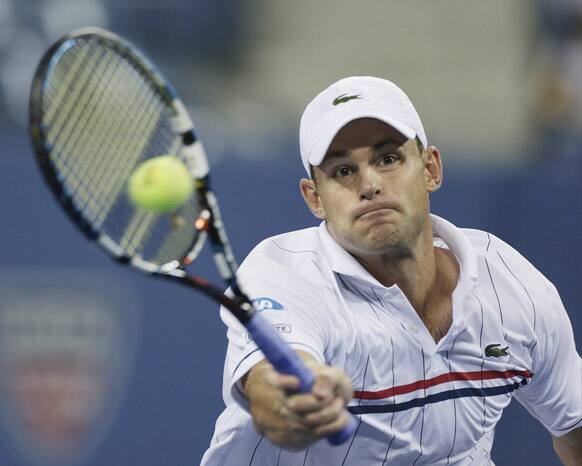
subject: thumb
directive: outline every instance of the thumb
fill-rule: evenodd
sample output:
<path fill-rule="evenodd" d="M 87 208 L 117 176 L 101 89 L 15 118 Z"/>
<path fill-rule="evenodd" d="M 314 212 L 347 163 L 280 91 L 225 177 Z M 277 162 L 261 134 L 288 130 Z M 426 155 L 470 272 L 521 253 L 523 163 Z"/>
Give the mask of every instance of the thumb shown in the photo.
<path fill-rule="evenodd" d="M 316 375 L 316 379 L 312 388 L 312 392 L 318 399 L 323 400 L 331 399 L 334 396 L 336 387 L 336 381 L 328 371 L 322 371 L 321 373 Z"/>
<path fill-rule="evenodd" d="M 333 380 L 334 384 L 333 390 L 335 395 L 339 395 L 347 402 L 351 400 L 353 396 L 353 389 L 352 384 L 350 378 L 346 375 L 344 371 L 337 367 L 328 367 L 330 373 L 329 376 Z"/>
<path fill-rule="evenodd" d="M 339 382 L 337 390 L 337 394 L 344 398 L 346 403 L 350 401 L 354 397 L 353 387 L 351 381 L 347 375 L 340 370 L 340 375 Z"/>

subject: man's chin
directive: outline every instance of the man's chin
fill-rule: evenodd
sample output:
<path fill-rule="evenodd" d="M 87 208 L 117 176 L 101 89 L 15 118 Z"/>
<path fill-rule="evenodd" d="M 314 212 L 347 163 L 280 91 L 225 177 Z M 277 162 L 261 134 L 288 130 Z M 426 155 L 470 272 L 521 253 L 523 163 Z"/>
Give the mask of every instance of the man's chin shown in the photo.
<path fill-rule="evenodd" d="M 363 238 L 355 244 L 352 245 L 352 252 L 359 255 L 367 255 L 371 256 L 382 255 L 389 255 L 400 256 L 410 248 L 404 246 L 400 232 L 383 228 L 371 228 Z"/>

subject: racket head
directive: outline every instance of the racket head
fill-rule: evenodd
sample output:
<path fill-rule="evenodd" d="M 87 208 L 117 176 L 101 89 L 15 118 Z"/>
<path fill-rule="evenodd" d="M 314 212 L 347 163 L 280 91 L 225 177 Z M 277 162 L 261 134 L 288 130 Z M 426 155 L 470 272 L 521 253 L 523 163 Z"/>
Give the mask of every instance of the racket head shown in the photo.
<path fill-rule="evenodd" d="M 195 228 L 194 221 L 204 209 L 208 166 L 202 145 L 197 139 L 189 116 L 170 83 L 139 49 L 114 33 L 98 28 L 85 28 L 67 34 L 46 51 L 36 71 L 31 88 L 29 110 L 29 130 L 38 163 L 46 181 L 69 217 L 89 239 L 95 241 L 118 260 L 125 261 L 151 272 L 180 268 L 194 260 L 204 243 L 205 233 Z M 171 214 L 156 214 L 133 206 L 127 195 L 127 181 L 132 172 L 146 160 L 160 155 L 172 155 L 185 162 L 195 180 L 195 194 Z"/>

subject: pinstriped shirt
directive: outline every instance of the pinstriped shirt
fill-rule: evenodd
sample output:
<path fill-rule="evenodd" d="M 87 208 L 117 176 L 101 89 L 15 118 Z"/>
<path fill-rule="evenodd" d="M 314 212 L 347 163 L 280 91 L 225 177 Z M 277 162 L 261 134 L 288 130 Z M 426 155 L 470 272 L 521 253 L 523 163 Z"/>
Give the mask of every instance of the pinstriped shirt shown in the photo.
<path fill-rule="evenodd" d="M 239 278 L 258 309 L 292 347 L 311 353 L 320 362 L 341 367 L 353 381 L 354 397 L 347 407 L 360 421 L 355 435 L 343 445 L 332 447 L 323 439 L 300 453 L 282 450 L 254 431 L 247 404 L 238 384 L 239 379 L 263 357 L 242 326 L 223 309 L 220 314 L 227 326 L 229 342 L 225 364 L 223 392 L 226 408 L 217 421 L 215 433 L 201 464 L 208 466 L 256 466 L 327 465 L 331 466 L 440 465 L 493 465 L 490 455 L 496 422 L 514 396 L 554 435 L 560 436 L 582 425 L 582 362 L 575 348 L 571 326 L 555 287 L 514 249 L 487 232 L 458 228 L 433 214 L 432 219 L 435 246 L 450 249 L 460 263 L 460 277 L 452 297 L 452 326 L 437 344 L 399 287 L 384 287 L 330 237 L 324 221 L 320 226 L 268 238 L 256 247 L 241 266 Z"/>

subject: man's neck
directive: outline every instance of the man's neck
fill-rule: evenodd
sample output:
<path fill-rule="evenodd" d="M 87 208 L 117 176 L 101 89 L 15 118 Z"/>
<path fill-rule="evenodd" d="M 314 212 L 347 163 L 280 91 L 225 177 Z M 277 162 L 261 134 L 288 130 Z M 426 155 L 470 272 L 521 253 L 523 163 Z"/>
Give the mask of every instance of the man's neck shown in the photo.
<path fill-rule="evenodd" d="M 450 300 L 459 278 L 459 266 L 458 262 L 452 253 L 446 249 L 438 248 L 433 245 L 432 229 L 428 228 L 419 238 L 418 243 L 408 252 L 395 256 L 390 254 L 371 256 L 355 257 L 370 274 L 385 286 L 398 285 L 419 315 L 423 317 L 432 309 L 441 307 L 442 303 Z"/>

